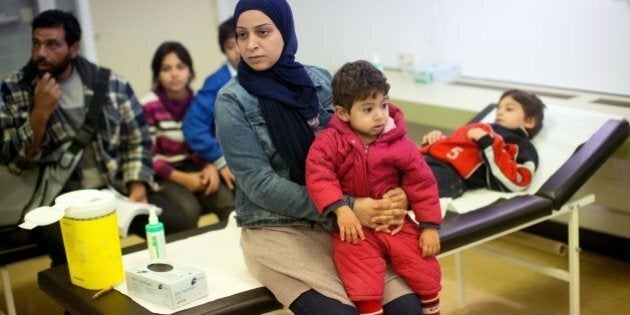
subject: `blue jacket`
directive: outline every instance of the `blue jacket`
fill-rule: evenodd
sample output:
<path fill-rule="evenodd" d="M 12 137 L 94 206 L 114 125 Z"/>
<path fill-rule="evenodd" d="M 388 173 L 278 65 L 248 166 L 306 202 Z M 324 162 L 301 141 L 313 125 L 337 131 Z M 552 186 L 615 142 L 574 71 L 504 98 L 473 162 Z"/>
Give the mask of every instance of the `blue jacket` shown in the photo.
<path fill-rule="evenodd" d="M 192 102 L 183 120 L 182 127 L 187 145 L 191 149 L 199 154 L 208 162 L 214 163 L 217 168 L 221 168 L 226 165 L 221 148 L 216 136 L 215 111 L 215 100 L 220 89 L 231 79 L 231 75 L 226 63 L 218 70 L 206 78 L 202 88 Z"/>
<path fill-rule="evenodd" d="M 216 113 L 217 135 L 229 166 L 236 179 L 236 214 L 237 224 L 242 227 L 304 225 L 310 225 L 323 220 L 325 225 L 330 225 L 332 220 L 325 212 L 322 218 L 308 196 L 305 186 L 299 185 L 289 180 L 289 169 L 278 153 L 272 141 L 259 105 L 257 97 L 249 94 L 239 83 L 238 78 L 234 78 L 220 90 L 216 104 Z M 315 85 L 320 103 L 319 117 L 320 121 L 320 128 L 326 127 L 333 113 L 331 82 L 331 75 L 326 70 L 306 65 L 306 70 Z"/>

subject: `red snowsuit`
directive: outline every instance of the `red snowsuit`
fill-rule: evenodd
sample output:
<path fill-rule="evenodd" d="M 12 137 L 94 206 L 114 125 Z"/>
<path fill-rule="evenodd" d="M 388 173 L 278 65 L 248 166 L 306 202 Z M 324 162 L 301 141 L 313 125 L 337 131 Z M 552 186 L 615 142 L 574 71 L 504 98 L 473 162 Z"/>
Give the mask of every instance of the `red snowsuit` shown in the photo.
<path fill-rule="evenodd" d="M 385 192 L 396 187 L 402 187 L 408 198 L 418 222 L 439 225 L 442 221 L 436 182 L 431 171 L 418 151 L 416 145 L 406 137 L 406 128 L 402 112 L 390 104 L 389 111 L 395 125 L 390 131 L 386 129 L 378 139 L 369 145 L 364 145 L 348 124 L 342 121 L 334 114 L 327 128 L 318 134 L 309 151 L 306 167 L 306 183 L 308 191 L 317 209 L 322 213 L 329 206 L 343 204 L 344 194 L 360 197 L 368 197 L 380 199 Z M 366 240 L 353 244 L 341 241 L 338 230 L 332 231 L 333 255 L 339 275 L 347 290 L 349 297 L 354 301 L 381 300 L 384 288 L 384 275 L 386 267 L 385 257 L 389 258 L 395 271 L 404 278 L 409 286 L 419 295 L 437 294 L 440 290 L 441 271 L 436 257 L 421 257 L 419 245 L 419 227 L 408 217 L 401 232 L 394 236 L 363 227 Z"/>

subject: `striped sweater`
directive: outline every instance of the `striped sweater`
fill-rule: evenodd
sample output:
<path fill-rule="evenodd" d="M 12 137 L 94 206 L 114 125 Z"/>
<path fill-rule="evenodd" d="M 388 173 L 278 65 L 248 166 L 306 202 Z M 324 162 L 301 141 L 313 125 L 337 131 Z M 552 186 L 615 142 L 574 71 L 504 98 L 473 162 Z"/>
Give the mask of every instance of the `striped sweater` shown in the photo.
<path fill-rule="evenodd" d="M 199 157 L 190 150 L 185 141 L 182 129 L 182 119 L 192 100 L 192 91 L 186 100 L 179 102 L 168 99 L 162 90 L 158 89 L 142 97 L 141 102 L 144 107 L 144 112 L 148 123 L 152 141 L 153 163 L 156 179 L 165 181 L 169 179 L 172 171 L 176 168 L 176 164 L 184 162 L 192 162 L 200 168 L 203 166 L 203 162 Z"/>

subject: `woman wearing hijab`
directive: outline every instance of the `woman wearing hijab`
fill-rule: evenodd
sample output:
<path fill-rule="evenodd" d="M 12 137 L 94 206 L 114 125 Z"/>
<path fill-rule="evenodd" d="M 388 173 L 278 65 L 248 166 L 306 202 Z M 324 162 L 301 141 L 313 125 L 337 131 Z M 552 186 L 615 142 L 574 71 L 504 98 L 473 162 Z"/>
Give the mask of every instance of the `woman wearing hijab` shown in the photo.
<path fill-rule="evenodd" d="M 296 314 L 358 314 L 337 275 L 331 255 L 331 239 L 325 228 L 332 228 L 334 213 L 324 213 L 321 217 L 306 193 L 304 174 L 306 155 L 316 133 L 327 125 L 333 112 L 332 97 L 330 85 L 331 77 L 327 71 L 313 66 L 305 66 L 295 61 L 297 42 L 291 9 L 285 0 L 242 0 L 237 3 L 234 14 L 237 44 L 241 55 L 237 77 L 226 84 L 219 94 L 216 103 L 217 135 L 229 166 L 236 178 L 236 217 L 238 225 L 242 227 L 241 245 L 247 266 L 254 276 L 271 291 L 280 302 Z M 345 197 L 363 224 L 386 232 L 403 222 L 408 200 L 400 188 L 389 192 L 380 200 Z M 399 276 L 388 270 L 383 302 L 385 314 L 421 314 L 422 310 L 417 298 Z"/>

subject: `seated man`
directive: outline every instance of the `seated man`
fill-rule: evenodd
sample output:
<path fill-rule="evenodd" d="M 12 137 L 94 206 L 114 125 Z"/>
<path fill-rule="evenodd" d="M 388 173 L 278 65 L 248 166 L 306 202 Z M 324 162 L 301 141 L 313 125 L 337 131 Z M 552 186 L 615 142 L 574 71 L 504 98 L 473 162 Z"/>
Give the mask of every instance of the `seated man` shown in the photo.
<path fill-rule="evenodd" d="M 79 56 L 81 28 L 75 16 L 70 13 L 58 10 L 50 10 L 40 13 L 32 22 L 31 59 L 25 67 L 11 75 L 1 83 L 0 128 L 0 162 L 15 174 L 34 170 L 28 168 L 78 134 L 86 116 L 87 108 L 94 93 L 94 79 L 100 67 Z M 80 189 L 96 189 L 112 186 L 126 193 L 131 201 L 152 203 L 164 209 L 161 218 L 169 232 L 181 231 L 185 218 L 180 217 L 168 200 L 150 191 L 153 184 L 153 171 L 151 159 L 151 139 L 142 108 L 138 102 L 129 83 L 118 75 L 111 73 L 104 103 L 97 105 L 102 108 L 89 145 L 84 145 L 82 158 L 60 193 Z M 66 259 L 58 223 L 33 229 L 34 235 L 51 256 L 53 265 L 65 263 Z M 145 220 L 139 220 L 132 230 L 143 236 Z M 0 194 L 0 204 L 4 196 Z"/>

